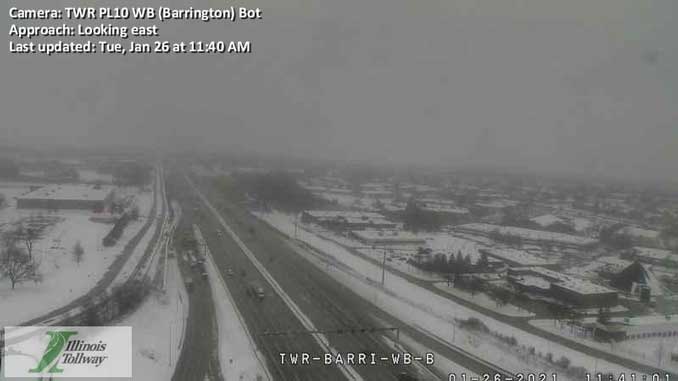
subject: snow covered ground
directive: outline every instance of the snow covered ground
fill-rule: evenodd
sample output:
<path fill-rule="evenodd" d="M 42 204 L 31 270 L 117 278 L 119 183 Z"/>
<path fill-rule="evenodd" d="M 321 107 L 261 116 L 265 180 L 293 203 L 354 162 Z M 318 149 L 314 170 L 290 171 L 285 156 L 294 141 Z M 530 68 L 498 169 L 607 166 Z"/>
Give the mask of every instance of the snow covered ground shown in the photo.
<path fill-rule="evenodd" d="M 60 307 L 87 293 L 99 281 L 121 251 L 124 246 L 141 228 L 145 222 L 144 218 L 130 223 L 115 246 L 106 248 L 101 243 L 103 238 L 111 229 L 112 225 L 90 221 L 92 213 L 84 211 L 69 211 L 63 210 L 57 213 L 43 213 L 33 210 L 18 210 L 12 206 L 3 210 L 2 219 L 9 225 L 33 217 L 54 220 L 54 223 L 46 228 L 41 238 L 34 243 L 33 254 L 40 264 L 39 268 L 42 279 L 41 283 L 28 282 L 17 284 L 13 291 L 7 278 L 0 281 L 0 326 L 17 325 Z M 149 211 L 152 199 L 152 192 L 137 194 L 137 201 L 140 207 L 142 216 Z M 74 261 L 72 253 L 76 242 L 80 242 L 84 250 L 84 257 L 79 265 Z M 143 250 L 141 244 L 136 250 Z"/>
<path fill-rule="evenodd" d="M 134 313 L 115 324 L 119 326 L 132 326 L 132 372 L 134 380 L 153 381 L 165 381 L 171 379 L 182 347 L 186 320 L 188 316 L 188 296 L 175 259 L 169 261 L 167 288 L 164 293 L 157 291 L 152 293 Z M 20 379 L 7 379 L 3 377 L 2 371 L 0 368 L 0 381 L 17 381 Z M 115 379 L 100 378 L 99 380 L 106 381 L 121 380 Z M 24 378 L 19 380 L 28 380 Z"/>
<path fill-rule="evenodd" d="M 167 288 L 165 293 L 152 293 L 137 311 L 116 325 L 125 326 L 131 326 L 133 330 L 133 380 L 162 381 L 171 380 L 182 347 L 186 321 L 188 317 L 188 296 L 175 259 L 170 259 L 168 263 Z"/>
<path fill-rule="evenodd" d="M 495 364 L 501 364 L 505 368 L 517 372 L 548 370 L 548 365 L 541 362 L 534 356 L 530 357 L 514 347 L 510 347 L 492 337 L 480 336 L 477 333 L 454 328 L 454 319 L 465 319 L 471 317 L 476 317 L 486 324 L 491 331 L 514 337 L 518 340 L 518 348 L 526 347 L 534 347 L 536 352 L 552 353 L 555 358 L 565 356 L 571 360 L 572 366 L 581 366 L 591 370 L 595 369 L 599 371 L 608 370 L 617 373 L 630 370 L 625 367 L 603 361 L 523 331 L 464 307 L 391 273 L 387 273 L 384 289 L 377 281 L 381 276 L 381 268 L 337 245 L 305 231 L 298 233 L 298 239 L 318 251 L 315 255 L 306 250 L 297 250 L 330 275 L 370 301 L 380 308 L 414 327 L 426 328 L 429 332 L 450 343 L 454 340 L 454 344 Z M 294 235 L 294 218 L 278 213 L 272 213 L 259 217 L 290 237 Z"/>
<path fill-rule="evenodd" d="M 484 307 L 493 311 L 507 316 L 522 317 L 531 317 L 536 315 L 534 314 L 511 304 L 507 304 L 500 306 L 496 304 L 498 303 L 485 293 L 481 292 L 471 295 L 470 293 L 460 289 L 449 286 L 444 282 L 442 283 L 436 283 L 435 287 L 480 306 Z"/>
<path fill-rule="evenodd" d="M 675 372 L 678 371 L 678 362 L 671 360 L 671 350 L 678 345 L 678 340 L 676 337 L 656 338 L 651 338 L 636 340 L 629 340 L 613 344 L 597 342 L 588 337 L 579 336 L 571 327 L 563 323 L 556 323 L 551 319 L 540 319 L 529 321 L 534 326 L 542 329 L 576 341 L 587 346 L 611 353 L 653 366 L 658 366 L 664 369 Z"/>

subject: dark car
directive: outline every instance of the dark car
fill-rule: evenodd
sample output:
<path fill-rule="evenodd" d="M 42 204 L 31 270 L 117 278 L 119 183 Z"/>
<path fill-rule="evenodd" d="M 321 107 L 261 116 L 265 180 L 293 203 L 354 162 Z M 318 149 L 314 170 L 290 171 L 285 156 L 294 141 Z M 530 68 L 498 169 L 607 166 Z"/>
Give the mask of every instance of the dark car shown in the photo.
<path fill-rule="evenodd" d="M 252 283 L 248 286 L 247 291 L 248 295 L 259 300 L 263 300 L 265 296 L 265 293 L 263 287 L 256 283 Z"/>

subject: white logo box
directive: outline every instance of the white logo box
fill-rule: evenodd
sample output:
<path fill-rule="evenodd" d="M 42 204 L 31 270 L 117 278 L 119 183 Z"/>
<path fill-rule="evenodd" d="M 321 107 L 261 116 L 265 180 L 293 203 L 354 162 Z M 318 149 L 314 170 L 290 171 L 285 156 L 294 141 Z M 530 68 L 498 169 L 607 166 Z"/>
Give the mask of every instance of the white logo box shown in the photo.
<path fill-rule="evenodd" d="M 71 378 L 132 378 L 132 327 L 52 327 L 26 326 L 24 327 L 5 327 L 2 366 L 6 378 Z"/>

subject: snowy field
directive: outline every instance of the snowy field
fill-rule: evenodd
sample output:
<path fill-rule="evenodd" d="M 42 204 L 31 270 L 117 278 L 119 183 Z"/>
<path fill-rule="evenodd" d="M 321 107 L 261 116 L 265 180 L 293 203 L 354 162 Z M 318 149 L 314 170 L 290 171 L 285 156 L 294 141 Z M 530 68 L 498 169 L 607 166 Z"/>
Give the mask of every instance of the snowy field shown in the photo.
<path fill-rule="evenodd" d="M 92 213 L 84 211 L 61 211 L 57 213 L 43 213 L 33 210 L 19 210 L 12 207 L 3 209 L 3 221 L 9 226 L 30 217 L 50 219 L 56 222 L 46 228 L 40 238 L 34 243 L 33 254 L 40 265 L 39 270 L 43 280 L 38 283 L 31 281 L 17 284 L 13 291 L 8 279 L 0 279 L 0 305 L 4 307 L 0 313 L 0 326 L 17 325 L 67 304 L 88 292 L 99 281 L 121 251 L 128 240 L 136 234 L 146 221 L 142 218 L 129 224 L 115 246 L 106 248 L 101 243 L 103 238 L 111 229 L 112 225 L 90 221 Z M 137 195 L 137 200 L 143 215 L 149 213 L 153 193 L 147 192 Z M 84 249 L 84 259 L 77 265 L 71 252 L 78 241 Z"/>
<path fill-rule="evenodd" d="M 499 306 L 495 300 L 485 293 L 481 292 L 471 295 L 470 293 L 460 289 L 449 286 L 444 282 L 442 283 L 436 283 L 435 287 L 445 292 L 446 292 L 493 311 L 507 316 L 520 317 L 533 317 L 535 314 L 511 304 L 507 304 Z"/>
<path fill-rule="evenodd" d="M 601 350 L 652 366 L 659 366 L 664 369 L 674 372 L 678 371 L 678 362 L 671 360 L 671 354 L 672 350 L 678 350 L 678 340 L 676 337 L 658 338 L 651 338 L 635 340 L 629 340 L 618 343 L 600 343 L 588 337 L 578 336 L 574 330 L 569 326 L 563 323 L 556 323 L 551 319 L 539 319 L 530 321 L 530 324 L 544 330 L 578 342 L 587 346 Z"/>
<path fill-rule="evenodd" d="M 299 249 L 298 252 L 306 257 L 334 278 L 388 313 L 413 326 L 425 330 L 430 334 L 464 349 L 495 364 L 502 364 L 506 368 L 515 372 L 522 372 L 542 370 L 549 371 L 549 365 L 543 363 L 535 356 L 528 356 L 522 348 L 534 347 L 537 352 L 552 353 L 555 358 L 565 356 L 570 359 L 573 366 L 581 366 L 591 370 L 595 369 L 599 371 L 608 370 L 617 373 L 630 370 L 615 364 L 611 364 L 525 332 L 466 308 L 416 285 L 390 272 L 386 275 L 385 288 L 380 287 L 377 281 L 381 276 L 381 268 L 351 253 L 340 246 L 319 238 L 303 230 L 298 236 L 299 239 L 319 252 L 314 254 L 310 251 Z M 454 319 L 465 319 L 471 317 L 476 317 L 486 324 L 491 331 L 518 338 L 518 347 L 510 347 L 491 336 L 485 336 L 455 328 Z M 294 218 L 278 213 L 273 213 L 260 217 L 282 232 L 290 236 L 294 235 Z"/>
<path fill-rule="evenodd" d="M 133 330 L 133 375 L 135 380 L 162 381 L 171 379 L 182 348 L 186 321 L 188 317 L 188 296 L 175 259 L 171 259 L 168 263 L 167 288 L 165 293 L 153 293 L 147 298 L 139 309 L 116 325 L 123 326 L 131 326 Z"/>
<path fill-rule="evenodd" d="M 116 323 L 117 326 L 132 326 L 132 371 L 134 380 L 155 381 L 165 381 L 171 379 L 182 347 L 186 320 L 188 316 L 188 297 L 175 260 L 170 260 L 169 265 L 166 291 L 164 293 L 159 291 L 153 292 L 133 314 Z M 0 368 L 0 381 L 7 381 L 29 380 L 25 378 L 17 379 L 5 379 Z M 98 378 L 105 381 L 122 380 L 118 378 Z M 69 380 L 83 380 L 79 378 Z"/>

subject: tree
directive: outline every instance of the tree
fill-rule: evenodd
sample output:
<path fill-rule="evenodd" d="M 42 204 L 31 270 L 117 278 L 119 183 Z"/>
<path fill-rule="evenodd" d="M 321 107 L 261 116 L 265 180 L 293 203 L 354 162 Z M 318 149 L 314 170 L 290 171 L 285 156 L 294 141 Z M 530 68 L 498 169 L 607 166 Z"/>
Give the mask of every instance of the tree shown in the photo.
<path fill-rule="evenodd" d="M 459 250 L 456 255 L 455 260 L 455 272 L 456 274 L 465 273 L 466 269 L 464 265 L 464 258 L 460 250 Z"/>
<path fill-rule="evenodd" d="M 73 256 L 74 260 L 78 265 L 82 262 L 84 255 L 84 250 L 80 242 L 81 241 L 78 241 L 73 248 Z"/>
<path fill-rule="evenodd" d="M 465 271 L 470 272 L 471 272 L 472 268 L 472 263 L 471 259 L 470 254 L 466 254 L 468 255 L 464 256 L 463 263 L 463 267 Z"/>
<path fill-rule="evenodd" d="M 482 251 L 480 257 L 477 262 L 476 265 L 477 269 L 481 272 L 487 270 L 488 264 L 489 266 L 489 261 L 488 254 L 484 251 Z"/>
<path fill-rule="evenodd" d="M 23 242 L 27 252 L 28 256 L 32 259 L 33 247 L 35 242 L 39 237 L 39 236 L 36 230 L 32 228 L 24 228 L 23 225 L 20 225 L 15 232 L 16 237 Z"/>
<path fill-rule="evenodd" d="M 12 289 L 18 284 L 28 280 L 39 281 L 39 276 L 37 272 L 38 266 L 36 262 L 23 250 L 13 245 L 4 248 L 2 255 L 2 264 L 0 268 L 1 273 L 10 280 Z"/>
<path fill-rule="evenodd" d="M 138 206 L 136 204 L 131 210 L 130 214 L 131 218 L 131 219 L 135 221 L 139 219 L 140 215 L 140 210 Z"/>
<path fill-rule="evenodd" d="M 439 229 L 441 225 L 441 222 L 436 213 L 422 209 L 414 199 L 410 199 L 407 204 L 403 214 L 405 229 L 413 231 L 434 231 Z"/>

